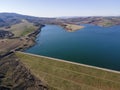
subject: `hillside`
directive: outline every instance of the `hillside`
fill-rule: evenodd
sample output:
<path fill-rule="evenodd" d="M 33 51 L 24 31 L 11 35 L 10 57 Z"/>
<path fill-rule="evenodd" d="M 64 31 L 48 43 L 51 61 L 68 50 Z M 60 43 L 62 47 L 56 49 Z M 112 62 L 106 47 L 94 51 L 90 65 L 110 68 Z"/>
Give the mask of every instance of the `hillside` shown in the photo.
<path fill-rule="evenodd" d="M 48 90 L 47 87 L 47 85 L 40 80 L 34 75 L 30 72 L 30 70 L 25 67 L 23 63 L 21 63 L 17 57 L 13 54 L 11 55 L 6 57 L 2 59 L 0 59 L 0 90 Z"/>
<path fill-rule="evenodd" d="M 41 56 L 36 56 L 23 53 L 16 53 L 17 56 L 20 60 L 26 67 L 30 69 L 31 72 L 35 75 L 41 80 L 47 84 L 50 89 L 48 90 L 119 90 L 120 88 L 120 73 L 118 72 L 114 72 L 107 70 L 100 69 L 89 66 L 78 64 L 71 63 L 69 62 L 65 62 L 60 60 L 52 59 L 54 58 L 49 58 Z"/>
<path fill-rule="evenodd" d="M 7 28 L 11 27 L 11 26 L 19 23 L 23 21 L 21 20 L 26 20 L 31 23 L 35 23 L 33 24 L 36 25 L 47 23 L 52 21 L 53 20 L 55 19 L 53 18 L 47 18 L 37 17 L 25 15 L 23 15 L 15 13 L 0 13 L 0 27 L 6 27 Z"/>
<path fill-rule="evenodd" d="M 105 27 L 113 26 L 116 25 L 120 25 L 120 17 L 116 17 L 118 16 L 114 17 L 110 16 L 106 17 L 100 16 L 97 17 L 93 16 L 94 17 L 90 16 L 92 17 L 75 17 L 67 18 L 63 19 L 65 18 L 61 19 L 60 18 L 61 22 L 72 24 L 79 24 L 77 25 L 84 24 L 91 24 L 100 26 Z"/>
<path fill-rule="evenodd" d="M 39 17 L 34 17 L 30 16 L 22 15 L 14 13 L 0 13 L 0 30 L 8 31 L 12 33 L 13 33 L 13 37 L 18 37 L 23 36 L 27 34 L 32 32 L 37 29 L 43 24 L 40 23 L 43 23 L 42 19 L 38 18 Z"/>
<path fill-rule="evenodd" d="M 45 25 L 42 24 L 42 20 L 41 18 L 29 16 L 17 14 L 15 13 L 0 13 L 0 57 L 3 53 L 4 54 L 12 50 L 14 50 L 18 48 L 22 48 L 27 46 L 27 47 L 31 46 L 35 43 L 34 40 L 37 33 L 40 32 L 41 28 Z"/>

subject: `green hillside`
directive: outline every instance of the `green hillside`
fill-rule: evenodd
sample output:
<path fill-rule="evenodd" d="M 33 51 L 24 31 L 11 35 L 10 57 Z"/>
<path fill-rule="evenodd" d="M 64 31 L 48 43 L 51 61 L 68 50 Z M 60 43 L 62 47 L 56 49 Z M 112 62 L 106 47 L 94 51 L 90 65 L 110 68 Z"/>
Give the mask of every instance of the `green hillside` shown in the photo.
<path fill-rule="evenodd" d="M 108 70 L 108 71 L 97 68 L 87 66 L 79 64 L 69 63 L 70 62 L 65 62 L 58 60 L 53 60 L 55 59 L 39 56 L 30 55 L 23 53 L 17 52 L 16 54 L 17 56 L 23 64 L 25 64 L 26 67 L 30 69 L 32 73 L 38 77 L 38 78 L 44 82 L 49 85 L 50 90 L 120 90 L 120 73 L 118 72 L 113 72 Z"/>
<path fill-rule="evenodd" d="M 38 27 L 33 25 L 33 23 L 31 23 L 26 20 L 22 20 L 22 22 L 11 26 L 11 28 L 9 28 L 9 32 L 10 30 L 13 34 L 14 32 L 15 37 L 25 36 L 26 35 L 36 30 L 37 30 Z"/>

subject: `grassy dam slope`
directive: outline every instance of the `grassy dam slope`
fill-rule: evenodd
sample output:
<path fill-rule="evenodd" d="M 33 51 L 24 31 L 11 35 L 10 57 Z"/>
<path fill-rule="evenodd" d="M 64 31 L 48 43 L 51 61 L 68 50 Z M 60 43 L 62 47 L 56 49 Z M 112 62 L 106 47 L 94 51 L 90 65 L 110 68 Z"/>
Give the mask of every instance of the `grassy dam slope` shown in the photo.
<path fill-rule="evenodd" d="M 47 84 L 49 88 L 49 90 L 120 90 L 120 72 L 110 70 L 94 67 L 81 64 L 74 63 L 62 60 L 50 58 L 42 56 L 35 55 L 19 52 L 17 52 L 16 55 L 25 66 L 35 75 L 41 80 Z"/>

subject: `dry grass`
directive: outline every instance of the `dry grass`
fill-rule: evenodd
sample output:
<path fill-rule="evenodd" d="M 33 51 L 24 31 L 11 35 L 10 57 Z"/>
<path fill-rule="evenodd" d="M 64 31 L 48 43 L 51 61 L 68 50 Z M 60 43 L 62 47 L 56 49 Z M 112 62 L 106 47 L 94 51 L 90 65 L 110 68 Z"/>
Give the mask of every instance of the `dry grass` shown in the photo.
<path fill-rule="evenodd" d="M 15 49 L 19 47 L 23 47 L 25 45 L 32 45 L 33 43 L 33 41 L 32 40 L 28 40 L 25 38 L 17 38 L 15 39 L 0 39 L 0 54 L 3 54 L 10 51 Z"/>
<path fill-rule="evenodd" d="M 87 67 L 79 65 L 63 62 L 47 58 L 43 57 L 33 56 L 21 53 L 16 53 L 16 54 L 20 59 L 26 66 L 27 67 L 38 77 L 45 82 L 53 89 L 50 90 L 119 90 L 120 88 L 120 73 L 116 73 L 110 72 L 107 71 L 94 68 Z"/>
<path fill-rule="evenodd" d="M 0 53 L 6 52 L 15 48 L 21 45 L 23 43 L 18 39 L 1 39 L 0 42 Z"/>

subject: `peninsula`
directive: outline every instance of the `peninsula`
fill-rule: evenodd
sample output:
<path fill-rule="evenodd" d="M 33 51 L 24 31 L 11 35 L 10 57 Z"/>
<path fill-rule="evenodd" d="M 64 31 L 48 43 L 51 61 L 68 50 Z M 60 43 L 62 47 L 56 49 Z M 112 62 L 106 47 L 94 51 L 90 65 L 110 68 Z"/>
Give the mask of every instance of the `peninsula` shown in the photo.
<path fill-rule="evenodd" d="M 77 30 L 80 30 L 84 28 L 84 26 L 77 25 L 73 24 L 62 24 L 61 26 L 66 30 L 69 32 L 73 32 Z"/>

